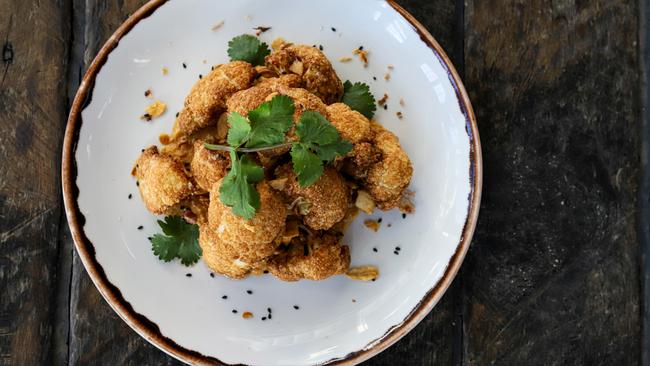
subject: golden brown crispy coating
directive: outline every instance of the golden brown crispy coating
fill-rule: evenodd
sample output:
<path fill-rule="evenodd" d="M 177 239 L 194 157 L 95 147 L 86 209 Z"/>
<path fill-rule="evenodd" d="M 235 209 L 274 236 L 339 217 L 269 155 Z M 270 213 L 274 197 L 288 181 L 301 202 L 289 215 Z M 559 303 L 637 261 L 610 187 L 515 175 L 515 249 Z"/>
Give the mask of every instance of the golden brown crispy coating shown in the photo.
<path fill-rule="evenodd" d="M 260 78 L 257 85 L 262 86 L 268 86 L 275 90 L 279 87 L 299 88 L 303 86 L 302 80 L 300 76 L 293 74 L 285 74 L 278 77 L 268 78 Z"/>
<path fill-rule="evenodd" d="M 198 186 L 202 189 L 209 192 L 212 187 L 212 185 L 225 176 L 230 166 L 230 159 L 227 152 L 223 151 L 214 151 L 204 148 L 204 140 L 196 140 L 194 143 L 194 152 L 190 167 L 192 175 Z"/>
<path fill-rule="evenodd" d="M 375 146 L 381 153 L 381 161 L 371 166 L 365 179 L 368 190 L 380 209 L 387 210 L 397 207 L 401 198 L 410 182 L 412 176 L 413 170 L 410 159 L 402 148 L 397 137 L 391 132 L 385 129 L 380 125 L 373 122 L 372 127 L 375 135 L 373 141 Z"/>
<path fill-rule="evenodd" d="M 293 73 L 301 76 L 306 89 L 320 98 L 327 104 L 331 104 L 339 101 L 343 92 L 343 85 L 340 80 L 329 61 L 321 51 L 314 47 L 306 45 L 287 45 L 267 56 L 265 60 L 267 67 L 274 70 L 279 74 Z"/>
<path fill-rule="evenodd" d="M 221 241 L 216 234 L 205 225 L 199 225 L 199 244 L 202 250 L 202 258 L 211 270 L 218 273 L 234 279 L 246 278 L 250 270 L 250 266 L 248 266 L 229 258 L 219 250 L 222 245 Z"/>
<path fill-rule="evenodd" d="M 354 144 L 361 142 L 369 141 L 372 137 L 370 121 L 365 116 L 342 103 L 335 103 L 327 107 L 330 122 L 332 123 L 343 139 L 347 140 Z"/>
<path fill-rule="evenodd" d="M 308 243 L 304 243 L 299 240 L 294 240 L 290 246 L 287 252 L 279 254 L 269 260 L 268 268 L 271 273 L 278 278 L 285 281 L 297 281 L 301 279 L 316 280 L 322 280 L 331 276 L 345 273 L 348 269 L 350 264 L 350 258 L 349 247 L 346 245 L 340 245 L 338 237 L 330 234 L 326 234 L 321 237 L 312 237 L 308 239 Z"/>
<path fill-rule="evenodd" d="M 228 64 L 219 65 L 207 75 L 198 81 L 193 87 L 185 101 L 184 107 L 178 118 L 178 128 L 185 134 L 190 134 L 199 129 L 216 123 L 220 114 L 225 111 L 227 98 L 237 91 L 248 88 L 251 84 L 256 73 L 253 67 L 248 63 L 241 61 L 234 61 Z"/>
<path fill-rule="evenodd" d="M 370 142 L 360 142 L 353 145 L 353 149 L 348 154 L 348 158 L 343 162 L 342 170 L 347 174 L 357 179 L 365 179 L 370 168 L 381 160 L 382 156 L 380 151 Z"/>
<path fill-rule="evenodd" d="M 146 207 L 150 211 L 155 214 L 165 214 L 173 209 L 173 207 L 189 196 L 193 191 L 194 187 L 184 170 L 182 163 L 167 155 L 159 154 L 158 150 L 156 146 L 151 146 L 144 151 L 136 162 L 135 171 L 135 175 L 138 182 L 139 190 Z"/>
<path fill-rule="evenodd" d="M 293 117 L 294 122 L 297 122 L 304 111 L 310 110 L 319 112 L 326 118 L 328 117 L 327 112 L 327 107 L 320 98 L 305 89 L 299 88 L 286 88 L 281 86 L 277 89 L 280 94 L 287 95 L 293 99 L 295 110 Z"/>
<path fill-rule="evenodd" d="M 311 228 L 317 230 L 327 230 L 343 219 L 348 208 L 350 194 L 349 189 L 340 173 L 331 167 L 325 167 L 323 175 L 315 183 L 308 187 L 304 188 L 300 187 L 292 168 L 291 164 L 286 164 L 276 169 L 276 174 L 277 178 L 288 178 L 282 190 L 293 201 L 300 198 L 306 202 L 309 208 L 307 213 L 303 219 L 305 224 Z"/>
<path fill-rule="evenodd" d="M 253 263 L 263 259 L 273 254 L 280 243 L 277 239 L 284 231 L 286 215 L 286 207 L 278 193 L 269 186 L 267 182 L 263 181 L 257 184 L 257 189 L 260 195 L 260 208 L 251 220 L 247 220 L 232 213 L 231 208 L 220 202 L 219 191 L 221 180 L 213 185 L 210 194 L 210 204 L 208 212 L 208 221 L 210 229 L 214 231 L 221 240 L 231 246 L 237 257 L 248 263 Z"/>

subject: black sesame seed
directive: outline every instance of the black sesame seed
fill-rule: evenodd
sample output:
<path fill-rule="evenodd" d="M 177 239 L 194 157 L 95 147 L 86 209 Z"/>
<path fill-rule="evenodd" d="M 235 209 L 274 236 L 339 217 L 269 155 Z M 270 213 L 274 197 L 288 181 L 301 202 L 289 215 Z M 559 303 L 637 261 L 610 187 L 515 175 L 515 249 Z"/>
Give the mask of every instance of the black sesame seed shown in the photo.
<path fill-rule="evenodd" d="M 271 320 L 272 318 L 272 314 L 268 314 L 268 319 Z"/>
<path fill-rule="evenodd" d="M 215 277 L 214 273 L 210 273 L 210 277 L 213 278 Z"/>
<path fill-rule="evenodd" d="M 378 250 L 375 246 L 373 249 L 374 252 L 378 252 Z"/>
<path fill-rule="evenodd" d="M 238 311 L 235 309 L 233 309 L 232 312 L 234 314 L 236 314 Z"/>
<path fill-rule="evenodd" d="M 143 226 L 141 225 L 137 227 L 138 230 L 142 230 L 143 228 Z"/>
<path fill-rule="evenodd" d="M 252 290 L 247 290 L 247 292 L 246 290 L 247 294 L 251 295 L 253 293 Z"/>
<path fill-rule="evenodd" d="M 319 50 L 321 51 L 325 50 L 324 49 L 322 45 L 319 45 Z"/>
<path fill-rule="evenodd" d="M 192 277 L 192 274 L 191 273 L 187 273 L 186 276 L 187 277 Z"/>
<path fill-rule="evenodd" d="M 373 75 L 373 80 L 377 81 L 376 80 L 378 79 L 374 76 Z"/>
<path fill-rule="evenodd" d="M 395 250 L 400 251 L 401 249 L 398 245 L 395 249 Z"/>
<path fill-rule="evenodd" d="M 264 270 L 263 272 L 264 274 L 268 274 L 270 272 L 268 270 Z"/>
<path fill-rule="evenodd" d="M 202 79 L 202 74 L 199 74 L 199 79 Z"/>
<path fill-rule="evenodd" d="M 152 237 L 148 237 L 148 239 L 150 242 L 153 238 Z"/>
<path fill-rule="evenodd" d="M 336 28 L 332 27 L 331 26 L 331 30 L 334 32 L 336 32 Z"/>
<path fill-rule="evenodd" d="M 144 152 L 145 150 L 146 149 L 141 149 L 141 152 Z"/>
<path fill-rule="evenodd" d="M 295 310 L 299 310 L 299 306 L 298 305 L 294 305 L 293 307 Z"/>
<path fill-rule="evenodd" d="M 136 181 L 136 186 L 139 186 L 139 181 Z"/>
<path fill-rule="evenodd" d="M 211 66 L 211 70 L 214 70 L 214 66 Z"/>
<path fill-rule="evenodd" d="M 399 253 L 396 249 L 394 252 L 395 255 L 399 255 Z"/>
<path fill-rule="evenodd" d="M 271 308 L 267 308 L 267 312 L 270 313 L 272 313 L 272 309 Z"/>
<path fill-rule="evenodd" d="M 262 317 L 261 319 L 262 321 L 266 321 L 267 318 L 266 317 Z"/>
<path fill-rule="evenodd" d="M 363 46 L 359 46 L 358 50 L 359 48 L 359 51 L 361 51 L 365 48 Z"/>
<path fill-rule="evenodd" d="M 404 220 L 407 216 L 406 213 L 402 213 L 402 217 Z"/>
<path fill-rule="evenodd" d="M 128 199 L 132 199 L 132 194 L 129 194 L 128 197 Z"/>
<path fill-rule="evenodd" d="M 374 277 L 371 281 L 375 282 L 376 280 Z"/>
<path fill-rule="evenodd" d="M 380 223 L 382 222 L 382 218 L 378 218 L 377 222 Z"/>
<path fill-rule="evenodd" d="M 179 116 L 179 112 L 177 112 L 175 116 L 178 117 Z"/>
<path fill-rule="evenodd" d="M 221 298 L 225 300 L 226 299 L 229 297 L 227 295 L 223 295 Z"/>
<path fill-rule="evenodd" d="M 185 68 L 186 70 L 187 66 L 186 63 L 182 63 L 183 68 Z"/>
<path fill-rule="evenodd" d="M 384 111 L 385 110 L 387 110 L 387 108 L 388 108 L 386 104 L 383 106 Z"/>

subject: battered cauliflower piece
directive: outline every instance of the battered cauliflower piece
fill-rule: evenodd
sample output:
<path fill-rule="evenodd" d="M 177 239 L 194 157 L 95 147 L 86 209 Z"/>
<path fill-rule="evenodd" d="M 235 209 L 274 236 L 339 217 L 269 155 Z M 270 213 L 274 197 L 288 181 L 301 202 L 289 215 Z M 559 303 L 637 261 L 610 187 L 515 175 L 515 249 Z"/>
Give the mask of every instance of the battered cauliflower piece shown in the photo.
<path fill-rule="evenodd" d="M 325 167 L 323 175 L 312 185 L 304 188 L 300 187 L 292 168 L 291 164 L 286 164 L 276 169 L 276 177 L 280 179 L 287 179 L 282 190 L 292 201 L 300 199 L 306 204 L 307 212 L 303 218 L 304 223 L 309 227 L 315 230 L 325 230 L 329 229 L 344 218 L 348 208 L 350 197 L 349 187 L 345 183 L 343 177 L 334 169 L 330 167 Z"/>
<path fill-rule="evenodd" d="M 372 133 L 370 121 L 362 114 L 352 109 L 347 105 L 343 103 L 335 103 L 327 107 L 327 112 L 331 123 L 337 130 L 343 139 L 347 140 L 354 144 L 371 140 L 372 136 Z"/>
<path fill-rule="evenodd" d="M 193 193 L 194 188 L 192 183 L 186 173 L 182 163 L 169 156 L 159 153 L 156 145 L 146 149 L 141 155 L 136 162 L 134 173 L 137 180 L 140 193 L 147 209 L 153 213 L 162 215 L 172 211 L 175 205 L 179 204 L 183 200 Z"/>
<path fill-rule="evenodd" d="M 375 135 L 373 141 L 375 146 L 381 153 L 381 160 L 369 168 L 365 182 L 369 192 L 379 208 L 383 210 L 388 210 L 399 206 L 399 202 L 411 180 L 413 170 L 410 159 L 400 145 L 397 137 L 391 132 L 385 129 L 380 125 L 373 122 L 372 128 Z"/>
<path fill-rule="evenodd" d="M 307 244 L 299 240 L 294 240 L 287 251 L 287 252 L 279 254 L 269 260 L 268 269 L 271 274 L 284 281 L 297 281 L 301 279 L 316 280 L 322 280 L 332 276 L 345 273 L 349 269 L 350 261 L 350 254 L 348 245 L 341 245 L 337 236 L 329 234 L 326 234 L 321 237 L 309 237 Z"/>
<path fill-rule="evenodd" d="M 246 277 L 251 270 L 250 266 L 241 263 L 230 258 L 221 251 L 222 242 L 216 234 L 205 225 L 199 225 L 199 245 L 202 250 L 202 258 L 211 270 L 218 273 L 234 279 L 241 279 Z"/>
<path fill-rule="evenodd" d="M 299 88 L 285 88 L 281 86 L 278 88 L 279 94 L 287 95 L 293 99 L 295 110 L 293 117 L 294 122 L 298 121 L 303 112 L 309 110 L 316 111 L 323 115 L 326 119 L 328 117 L 326 104 L 317 96 L 305 89 Z"/>
<path fill-rule="evenodd" d="M 274 96 L 279 94 L 288 96 L 293 99 L 295 110 L 293 117 L 294 122 L 298 120 L 304 111 L 309 110 L 315 110 L 327 118 L 327 106 L 315 95 L 304 89 L 291 87 L 286 85 L 280 80 L 269 81 L 236 93 L 231 96 L 226 103 L 228 112 L 236 112 L 247 117 L 249 111 L 257 108 L 263 103 L 271 100 Z"/>
<path fill-rule="evenodd" d="M 202 128 L 216 123 L 220 114 L 226 110 L 226 99 L 236 92 L 247 88 L 251 85 L 256 73 L 252 65 L 242 61 L 234 61 L 228 64 L 219 65 L 212 71 L 196 83 L 185 100 L 184 108 L 180 113 L 178 119 L 178 127 L 181 132 L 188 135 Z"/>
<path fill-rule="evenodd" d="M 190 166 L 192 175 L 198 186 L 205 191 L 210 191 L 214 184 L 225 176 L 230 166 L 230 159 L 227 152 L 223 151 L 214 151 L 206 149 L 203 140 L 198 140 L 194 142 L 194 151 Z"/>
<path fill-rule="evenodd" d="M 208 224 L 210 229 L 214 231 L 221 241 L 231 247 L 223 249 L 224 251 L 232 249 L 234 256 L 247 263 L 255 263 L 273 254 L 280 243 L 280 236 L 284 232 L 286 215 L 286 207 L 278 193 L 269 186 L 267 182 L 263 181 L 257 184 L 257 189 L 260 195 L 260 208 L 251 220 L 247 220 L 232 213 L 232 209 L 221 202 L 219 195 L 219 189 L 221 185 L 221 180 L 213 185 L 210 194 L 210 205 L 208 211 Z"/>
<path fill-rule="evenodd" d="M 266 66 L 280 74 L 292 73 L 301 76 L 305 89 L 316 95 L 327 104 L 331 104 L 339 101 L 343 93 L 343 85 L 340 80 L 329 61 L 321 51 L 314 47 L 306 45 L 284 45 L 282 48 L 265 57 L 265 62 Z"/>

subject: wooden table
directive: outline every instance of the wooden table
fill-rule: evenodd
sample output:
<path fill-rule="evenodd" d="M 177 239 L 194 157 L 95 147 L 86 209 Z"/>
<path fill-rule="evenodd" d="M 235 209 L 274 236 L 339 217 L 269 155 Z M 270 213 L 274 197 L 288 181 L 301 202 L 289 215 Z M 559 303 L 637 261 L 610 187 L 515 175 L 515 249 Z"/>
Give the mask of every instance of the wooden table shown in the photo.
<path fill-rule="evenodd" d="M 366 365 L 635 365 L 646 361 L 647 341 L 642 339 L 646 271 L 642 256 L 650 237 L 648 221 L 650 181 L 647 175 L 647 143 L 650 132 L 645 114 L 648 56 L 645 22 L 650 16 L 643 0 L 400 0 L 403 5 L 420 19 L 448 52 L 463 78 L 477 112 L 485 162 L 484 192 L 479 223 L 470 252 L 454 284 L 430 315 L 412 332 L 387 351 L 368 361 Z M 60 183 L 60 150 L 68 109 L 83 72 L 106 38 L 145 0 L 0 0 L 0 34 L 4 57 L 0 66 L 0 349 L 0 365 L 169 365 L 178 363 L 141 339 L 117 317 L 93 286 L 73 248 L 62 207 Z"/>

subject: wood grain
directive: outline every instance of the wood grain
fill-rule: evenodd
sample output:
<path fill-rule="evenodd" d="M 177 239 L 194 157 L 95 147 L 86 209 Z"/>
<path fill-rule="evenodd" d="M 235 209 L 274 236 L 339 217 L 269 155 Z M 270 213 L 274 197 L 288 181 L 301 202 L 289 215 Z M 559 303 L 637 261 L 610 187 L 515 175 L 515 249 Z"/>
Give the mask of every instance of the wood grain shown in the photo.
<path fill-rule="evenodd" d="M 467 365 L 565 365 L 631 365 L 640 362 L 640 329 L 638 244 L 635 225 L 636 190 L 640 172 L 639 149 L 637 35 L 637 2 L 629 1 L 469 0 L 466 9 L 466 82 L 477 113 L 485 161 L 484 194 L 477 234 L 465 264 L 466 303 L 468 307 L 464 325 L 466 333 L 465 360 Z"/>
<path fill-rule="evenodd" d="M 641 359 L 641 308 L 637 225 L 647 225 L 647 221 L 636 222 L 637 186 L 643 168 L 639 159 L 641 95 L 638 38 L 639 1 L 571 0 L 403 0 L 398 2 L 422 21 L 447 51 L 464 79 L 476 110 L 484 149 L 485 177 L 482 210 L 473 245 L 457 279 L 430 315 L 400 342 L 364 364 L 369 365 L 636 365 Z M 0 229 L 0 365 L 180 365 L 141 338 L 116 316 L 94 287 L 74 250 L 61 209 L 59 160 L 62 135 L 69 103 L 85 70 L 107 37 L 146 0 L 101 1 L 97 0 L 0 0 L 0 45 L 4 54 L 0 66 Z"/>
<path fill-rule="evenodd" d="M 48 356 L 53 327 L 50 316 L 54 313 L 53 285 L 56 281 L 57 235 L 61 210 L 59 164 L 62 130 L 66 112 L 66 94 L 61 91 L 66 82 L 67 47 L 69 34 L 68 15 L 61 1 L 52 1 L 40 3 L 30 1 L 22 2 L 0 0 L 0 45 L 2 49 L 2 60 L 0 64 L 0 119 L 2 126 L 0 137 L 0 160 L 3 164 L 0 170 L 0 365 L 33 365 L 43 363 Z"/>

